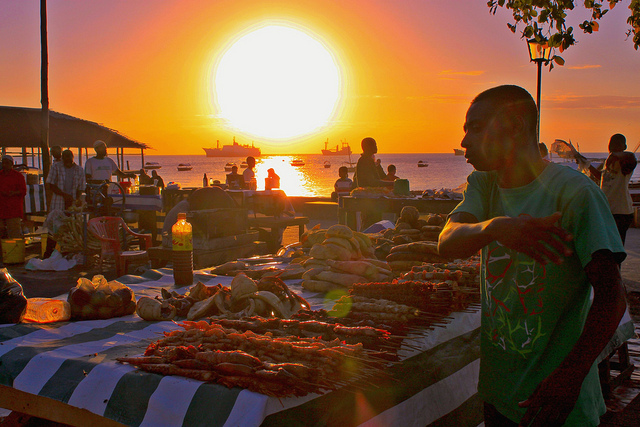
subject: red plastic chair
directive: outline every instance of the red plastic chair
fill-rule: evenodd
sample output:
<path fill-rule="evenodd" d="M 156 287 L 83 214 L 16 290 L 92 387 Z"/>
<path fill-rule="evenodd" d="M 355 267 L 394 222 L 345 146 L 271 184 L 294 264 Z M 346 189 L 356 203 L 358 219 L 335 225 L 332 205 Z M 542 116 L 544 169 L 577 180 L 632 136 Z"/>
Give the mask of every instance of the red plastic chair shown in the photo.
<path fill-rule="evenodd" d="M 148 255 L 146 250 L 152 246 L 152 235 L 136 233 L 130 229 L 121 217 L 97 217 L 89 220 L 87 226 L 89 231 L 97 237 L 101 243 L 101 252 L 99 264 L 101 270 L 104 257 L 113 257 L 115 262 L 117 277 L 127 274 L 127 268 L 130 263 L 135 262 L 144 262 L 148 260 Z M 140 246 L 143 250 L 132 251 L 122 250 L 121 241 L 121 230 L 128 234 L 140 239 Z"/>

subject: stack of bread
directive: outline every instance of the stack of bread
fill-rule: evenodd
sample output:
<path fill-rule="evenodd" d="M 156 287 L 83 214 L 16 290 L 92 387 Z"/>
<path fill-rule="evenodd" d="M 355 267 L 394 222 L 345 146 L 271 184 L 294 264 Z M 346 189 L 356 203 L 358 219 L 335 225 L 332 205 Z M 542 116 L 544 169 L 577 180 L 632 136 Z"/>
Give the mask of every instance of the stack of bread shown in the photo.
<path fill-rule="evenodd" d="M 389 266 L 386 262 L 375 259 L 373 244 L 366 234 L 352 231 L 349 227 L 342 225 L 333 225 L 325 231 L 322 241 L 311 246 L 310 257 L 301 264 L 306 268 L 303 277 L 303 287 L 308 290 L 318 292 L 326 292 L 338 289 L 347 289 L 355 283 L 363 283 L 390 279 L 392 275 Z M 319 231 L 316 231 L 312 237 L 318 241 Z"/>

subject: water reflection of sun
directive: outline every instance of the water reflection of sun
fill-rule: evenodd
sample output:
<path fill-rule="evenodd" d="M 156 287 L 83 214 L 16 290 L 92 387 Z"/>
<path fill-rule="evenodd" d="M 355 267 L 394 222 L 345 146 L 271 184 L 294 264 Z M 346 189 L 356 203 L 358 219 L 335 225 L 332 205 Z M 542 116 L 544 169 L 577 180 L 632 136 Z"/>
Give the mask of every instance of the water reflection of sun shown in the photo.
<path fill-rule="evenodd" d="M 300 188 L 309 186 L 312 182 L 306 169 L 302 167 L 293 166 L 290 164 L 294 157 L 288 156 L 271 156 L 261 158 L 256 166 L 256 177 L 258 185 L 258 189 L 264 189 L 268 169 L 273 168 L 276 173 L 280 178 L 280 187 L 287 195 L 298 195 L 305 192 Z"/>
<path fill-rule="evenodd" d="M 227 121 L 231 128 L 257 137 L 278 140 L 286 140 L 309 133 L 325 126 L 338 111 L 342 88 L 341 70 L 333 54 L 319 38 L 304 30 L 283 25 L 266 25 L 252 31 L 236 40 L 219 59 L 212 77 L 214 99 L 219 117 Z"/>

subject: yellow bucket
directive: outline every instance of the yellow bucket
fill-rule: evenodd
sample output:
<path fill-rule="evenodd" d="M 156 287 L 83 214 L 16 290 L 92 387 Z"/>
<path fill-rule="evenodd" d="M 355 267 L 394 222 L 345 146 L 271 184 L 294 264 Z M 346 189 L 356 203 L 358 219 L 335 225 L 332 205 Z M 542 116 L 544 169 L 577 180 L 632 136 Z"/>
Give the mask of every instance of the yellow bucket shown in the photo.
<path fill-rule="evenodd" d="M 1 243 L 2 251 L 2 255 L 3 263 L 7 264 L 11 264 L 24 263 L 25 259 L 25 241 L 22 237 L 21 239 L 2 239 Z"/>

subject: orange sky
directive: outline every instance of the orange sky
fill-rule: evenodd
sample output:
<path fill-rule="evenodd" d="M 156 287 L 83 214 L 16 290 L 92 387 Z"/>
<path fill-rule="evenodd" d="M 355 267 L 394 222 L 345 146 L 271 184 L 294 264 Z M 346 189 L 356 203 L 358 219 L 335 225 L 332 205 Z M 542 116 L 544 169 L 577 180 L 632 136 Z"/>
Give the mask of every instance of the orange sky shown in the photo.
<path fill-rule="evenodd" d="M 380 152 L 449 152 L 460 143 L 465 112 L 473 96 L 486 88 L 500 84 L 519 84 L 536 96 L 536 66 L 529 62 L 525 42 L 508 30 L 509 14 L 502 11 L 492 17 L 484 0 L 448 2 L 425 0 L 391 2 L 384 0 L 334 0 L 263 1 L 247 0 L 183 0 L 91 1 L 48 0 L 50 109 L 103 124 L 158 150 L 149 154 L 203 154 L 201 147 L 214 146 L 216 139 L 228 144 L 234 135 L 242 144 L 254 141 L 266 153 L 318 153 L 327 137 L 333 147 L 345 138 L 358 153 L 360 139 L 370 135 L 378 140 Z M 208 92 L 211 66 L 229 43 L 246 29 L 269 20 L 288 21 L 308 29 L 330 46 L 345 75 L 341 113 L 324 129 L 291 141 L 266 140 L 229 129 L 217 117 Z M 601 22 L 599 34 L 584 35 L 577 29 L 578 44 L 562 54 L 567 64 L 550 72 L 543 70 L 542 91 L 541 140 L 550 142 L 557 137 L 579 143 L 582 151 L 605 151 L 610 134 L 624 133 L 632 150 L 640 140 L 640 54 L 625 37 L 626 4 L 616 7 Z M 0 0 L 0 105 L 40 107 L 39 1 Z"/>

